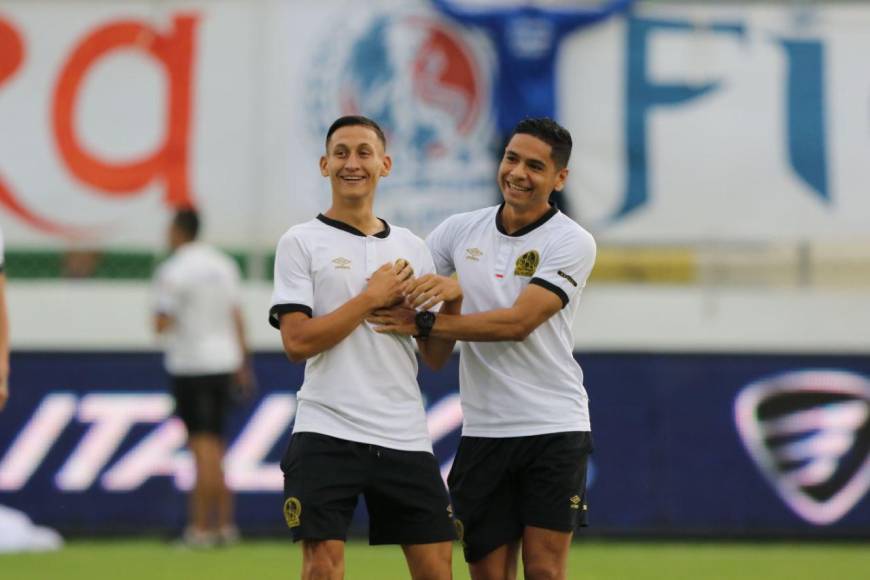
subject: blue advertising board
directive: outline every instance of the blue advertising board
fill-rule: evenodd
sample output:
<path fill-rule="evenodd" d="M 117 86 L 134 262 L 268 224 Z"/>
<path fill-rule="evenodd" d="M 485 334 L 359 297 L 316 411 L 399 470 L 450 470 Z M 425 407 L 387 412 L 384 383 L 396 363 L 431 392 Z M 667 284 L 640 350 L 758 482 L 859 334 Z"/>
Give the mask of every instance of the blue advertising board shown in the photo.
<path fill-rule="evenodd" d="M 870 537 L 870 357 L 770 355 L 578 353 L 589 391 L 595 447 L 592 461 L 589 500 L 592 535 L 637 535 Z M 0 504 L 21 509 L 41 524 L 80 533 L 173 532 L 184 526 L 185 492 L 193 482 L 192 463 L 184 448 L 185 429 L 172 416 L 172 405 L 158 353 L 20 353 L 13 355 L 12 398 L 0 418 Z M 236 491 L 239 522 L 244 531 L 283 533 L 280 459 L 289 437 L 295 406 L 294 392 L 303 377 L 303 366 L 291 364 L 279 353 L 262 353 L 254 360 L 260 387 L 256 400 L 240 405 L 231 417 L 226 465 L 229 484 Z M 457 380 L 457 357 L 439 372 L 421 371 L 420 379 L 436 453 L 447 475 L 462 424 Z M 363 527 L 365 515 L 360 513 L 356 524 Z"/>

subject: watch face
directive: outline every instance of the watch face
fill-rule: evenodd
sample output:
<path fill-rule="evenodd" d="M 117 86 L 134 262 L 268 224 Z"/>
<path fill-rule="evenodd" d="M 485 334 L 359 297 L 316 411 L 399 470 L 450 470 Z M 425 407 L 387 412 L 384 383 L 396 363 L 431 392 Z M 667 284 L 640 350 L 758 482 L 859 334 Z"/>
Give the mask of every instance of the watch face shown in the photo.
<path fill-rule="evenodd" d="M 416 314 L 415 320 L 416 324 L 420 330 L 427 331 L 431 329 L 434 324 L 435 320 L 435 314 L 430 311 L 423 311 Z"/>

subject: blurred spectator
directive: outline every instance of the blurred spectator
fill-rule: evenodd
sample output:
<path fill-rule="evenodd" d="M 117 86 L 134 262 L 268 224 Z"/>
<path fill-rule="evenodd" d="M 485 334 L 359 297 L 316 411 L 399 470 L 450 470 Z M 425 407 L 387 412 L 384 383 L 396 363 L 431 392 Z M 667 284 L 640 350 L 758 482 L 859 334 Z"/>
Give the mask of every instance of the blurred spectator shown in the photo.
<path fill-rule="evenodd" d="M 9 332 L 5 293 L 5 251 L 2 230 L 0 230 L 0 412 L 4 408 L 9 396 L 8 378 L 9 376 Z"/>
<path fill-rule="evenodd" d="M 181 542 L 191 547 L 208 547 L 238 541 L 239 534 L 234 522 L 233 496 L 226 484 L 222 464 L 225 449 L 224 426 L 231 400 L 231 390 L 235 384 L 250 392 L 254 385 L 248 354 L 240 305 L 240 273 L 237 265 L 231 258 L 196 239 L 199 231 L 199 216 L 193 209 L 176 212 L 168 232 L 171 255 L 158 269 L 155 275 L 155 330 L 165 338 L 165 366 L 172 379 L 172 388 L 176 403 L 176 413 L 184 422 L 188 432 L 188 444 L 195 460 L 196 482 L 189 500 L 189 521 Z"/>
<path fill-rule="evenodd" d="M 34 526 L 30 519 L 24 513 L 0 505 L 0 553 L 5 553 L 23 551 L 38 551 L 58 549 L 62 546 L 63 540 L 57 532 L 48 528 Z M 4 245 L 2 231 L 0 229 L 0 412 L 4 408 L 9 396 L 8 380 L 9 372 L 9 337 L 7 311 L 5 298 Z"/>

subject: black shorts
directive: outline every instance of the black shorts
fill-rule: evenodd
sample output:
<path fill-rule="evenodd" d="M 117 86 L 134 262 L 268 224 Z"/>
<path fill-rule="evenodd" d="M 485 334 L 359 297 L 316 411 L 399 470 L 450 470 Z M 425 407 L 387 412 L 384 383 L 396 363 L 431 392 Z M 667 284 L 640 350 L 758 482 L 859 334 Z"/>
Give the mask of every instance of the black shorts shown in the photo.
<path fill-rule="evenodd" d="M 223 434 L 225 422 L 230 406 L 230 390 L 232 375 L 228 374 L 215 374 L 213 375 L 179 376 L 172 376 L 172 388 L 176 404 L 175 412 L 185 424 L 189 435 L 204 433 L 215 434 L 219 436 Z"/>
<path fill-rule="evenodd" d="M 301 432 L 293 435 L 281 464 L 284 475 L 284 515 L 294 540 L 346 540 L 348 528 L 360 494 L 364 496 L 369 516 L 369 544 L 422 544 L 454 540 L 456 536 L 447 492 L 435 457 L 429 452 L 403 451 L 349 441 L 311 432 Z"/>
<path fill-rule="evenodd" d="M 520 539 L 526 525 L 570 533 L 577 527 L 586 525 L 587 510 L 586 497 L 586 473 L 588 457 L 592 450 L 592 441 L 590 432 L 567 432 L 524 437 L 498 438 L 462 437 L 448 480 L 457 526 L 467 562 L 476 562 L 498 547 Z"/>

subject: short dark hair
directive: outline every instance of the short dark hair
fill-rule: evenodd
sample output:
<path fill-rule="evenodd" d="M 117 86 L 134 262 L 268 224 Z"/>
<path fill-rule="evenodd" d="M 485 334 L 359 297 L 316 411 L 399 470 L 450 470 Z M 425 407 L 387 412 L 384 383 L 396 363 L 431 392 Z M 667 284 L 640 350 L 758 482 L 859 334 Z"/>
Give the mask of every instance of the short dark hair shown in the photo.
<path fill-rule="evenodd" d="M 385 134 L 379 125 L 373 120 L 367 117 L 359 115 L 343 116 L 335 120 L 329 128 L 326 135 L 325 145 L 328 147 L 329 141 L 334 132 L 343 127 L 352 126 L 363 126 L 372 129 L 376 134 L 385 149 L 387 144 Z"/>
<path fill-rule="evenodd" d="M 544 117 L 540 118 L 525 118 L 517 124 L 506 143 L 516 134 L 525 134 L 533 136 L 550 145 L 551 149 L 551 157 L 558 170 L 567 167 L 572 149 L 572 138 L 569 131 L 551 119 Z"/>
<path fill-rule="evenodd" d="M 190 239 L 195 239 L 198 235 L 200 227 L 200 221 L 198 213 L 194 208 L 186 208 L 177 211 L 173 219 L 173 225 Z"/>

